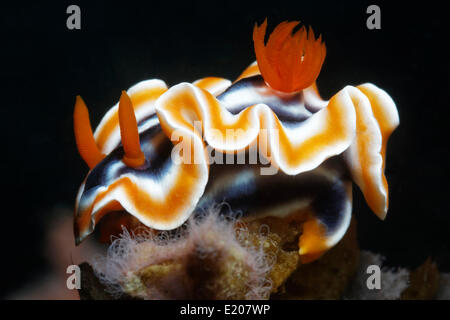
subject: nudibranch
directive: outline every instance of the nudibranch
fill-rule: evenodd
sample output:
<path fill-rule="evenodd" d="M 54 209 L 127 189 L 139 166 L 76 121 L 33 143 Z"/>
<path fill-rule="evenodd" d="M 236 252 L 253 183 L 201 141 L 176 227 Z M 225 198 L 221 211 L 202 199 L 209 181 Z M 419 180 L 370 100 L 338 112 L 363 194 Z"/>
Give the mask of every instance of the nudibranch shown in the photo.
<path fill-rule="evenodd" d="M 105 115 L 93 134 L 86 105 L 81 98 L 77 96 L 74 113 L 74 125 L 77 148 L 90 169 L 79 190 L 76 201 L 74 230 L 77 244 L 86 238 L 105 215 L 117 211 L 125 212 L 153 230 L 173 230 L 183 225 L 190 216 L 218 203 L 227 203 L 233 212 L 239 212 L 243 221 L 267 216 L 284 218 L 301 213 L 304 221 L 298 244 L 301 261 L 305 263 L 316 259 L 343 237 L 350 223 L 352 208 L 352 181 L 359 186 L 369 207 L 380 219 L 384 219 L 388 209 L 388 185 L 384 174 L 387 139 L 400 122 L 395 104 L 387 93 L 373 84 L 345 87 L 327 101 L 320 97 L 316 84 L 327 51 L 320 35 L 318 39 L 311 28 L 302 27 L 293 32 L 300 22 L 283 22 L 274 29 L 265 44 L 267 20 L 259 26 L 255 25 L 253 37 L 256 60 L 233 82 L 219 77 L 207 77 L 191 83 L 181 83 L 168 88 L 162 80 L 143 81 L 122 92 L 120 99 Z M 255 161 L 249 161 L 255 149 L 259 158 Z M 219 161 L 225 158 L 235 161 Z"/>

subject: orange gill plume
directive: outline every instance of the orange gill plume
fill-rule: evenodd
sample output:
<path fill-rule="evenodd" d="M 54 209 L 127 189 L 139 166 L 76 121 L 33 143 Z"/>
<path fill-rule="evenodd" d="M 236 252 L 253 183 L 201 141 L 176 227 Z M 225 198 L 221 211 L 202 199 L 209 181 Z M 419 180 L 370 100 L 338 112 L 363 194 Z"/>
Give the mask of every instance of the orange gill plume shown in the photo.
<path fill-rule="evenodd" d="M 286 21 L 279 24 L 270 35 L 266 45 L 264 43 L 267 25 L 267 18 L 260 27 L 255 23 L 253 34 L 254 47 L 258 65 L 261 73 L 266 83 L 271 87 L 276 90 L 289 93 L 299 91 L 312 85 L 317 78 L 319 74 L 326 55 L 326 48 L 320 35 L 316 40 L 313 30 L 310 26 L 308 31 L 304 25 L 292 35 L 293 30 L 299 23 L 298 21 L 288 22 Z"/>
<path fill-rule="evenodd" d="M 99 150 L 93 135 L 91 125 L 90 123 L 88 110 L 83 100 L 80 96 L 77 95 L 74 110 L 74 129 L 76 144 L 81 157 L 86 162 L 90 169 L 94 168 L 105 156 Z"/>
<path fill-rule="evenodd" d="M 144 154 L 141 149 L 137 124 L 133 106 L 130 98 L 126 92 L 123 90 L 120 98 L 118 111 L 119 117 L 119 121 L 122 145 L 125 153 L 122 160 L 127 166 L 134 167 L 139 167 L 145 163 L 145 158 Z"/>

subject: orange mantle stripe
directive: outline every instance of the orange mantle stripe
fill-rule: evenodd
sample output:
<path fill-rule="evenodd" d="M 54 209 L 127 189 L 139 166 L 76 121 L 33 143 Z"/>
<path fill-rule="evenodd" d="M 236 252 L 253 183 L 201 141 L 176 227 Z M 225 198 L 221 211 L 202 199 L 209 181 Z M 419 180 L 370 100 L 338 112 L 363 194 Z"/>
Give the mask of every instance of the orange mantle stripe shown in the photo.
<path fill-rule="evenodd" d="M 383 185 L 386 195 L 386 208 L 389 204 L 389 190 L 387 180 L 384 173 L 385 169 L 386 157 L 386 153 L 387 143 L 390 136 L 397 126 L 398 125 L 392 117 L 386 112 L 384 107 L 380 101 L 380 97 L 371 89 L 363 85 L 357 87 L 369 100 L 372 110 L 374 116 L 379 126 L 381 132 L 382 140 L 382 144 L 380 152 L 382 159 L 382 165 L 381 176 Z M 374 197 L 372 193 L 372 192 L 377 192 L 376 189 L 366 196 L 366 200 L 371 207 L 370 203 Z M 371 189 L 375 189 L 373 185 Z"/>
<path fill-rule="evenodd" d="M 178 218 L 180 214 L 184 213 L 183 209 L 190 205 L 192 201 L 193 190 L 200 179 L 201 171 L 198 165 L 192 164 L 181 164 L 178 168 L 178 173 L 174 185 L 162 200 L 153 199 L 150 190 L 143 190 L 127 177 L 123 177 L 114 182 L 105 190 L 98 194 L 92 204 L 76 218 L 76 222 L 82 236 L 89 229 L 91 221 L 93 208 L 110 193 L 117 189 L 122 189 L 125 193 L 127 200 L 138 212 L 141 217 L 147 217 L 153 220 L 158 220 L 161 222 L 168 222 Z M 122 205 L 117 204 L 117 199 L 112 199 L 112 202 L 107 203 L 95 216 L 94 227 L 99 220 L 113 208 L 117 210 L 122 208 Z M 140 218 L 135 215 L 142 223 L 147 224 Z M 128 212 L 133 215 L 133 212 Z"/>
<path fill-rule="evenodd" d="M 208 92 L 200 89 L 206 103 L 201 105 L 195 96 L 192 87 L 187 87 L 186 89 L 175 91 L 177 92 L 164 98 L 166 98 L 158 107 L 157 113 L 166 113 L 170 115 L 170 119 L 174 120 L 177 124 L 169 123 L 162 123 L 168 136 L 180 126 L 190 131 L 193 131 L 193 121 L 186 119 L 183 111 L 188 110 L 192 112 L 195 116 L 194 120 L 202 121 L 203 130 L 208 130 L 205 126 L 202 113 L 207 113 L 210 121 L 207 125 L 221 133 L 224 138 L 228 129 L 243 133 L 245 137 L 254 124 L 251 119 L 254 115 L 255 110 L 255 106 L 249 107 L 242 111 L 235 119 L 234 123 L 225 123 L 222 116 L 227 110 L 221 106 L 218 100 Z M 327 108 L 323 111 L 326 116 L 325 126 L 317 134 L 310 137 L 298 145 L 294 145 L 291 141 L 281 123 L 273 111 L 271 115 L 275 118 L 276 127 L 279 131 L 280 150 L 283 160 L 287 162 L 289 166 L 296 167 L 318 156 L 324 149 L 337 143 L 347 142 L 350 146 L 354 133 L 354 128 L 346 126 L 348 122 L 348 114 L 346 109 L 338 102 L 332 98 Z M 265 127 L 266 120 L 264 115 L 258 114 L 260 129 L 269 129 Z M 165 122 L 165 116 L 159 119 Z M 206 110 L 201 110 L 203 106 Z"/>
<path fill-rule="evenodd" d="M 109 138 L 114 131 L 119 128 L 119 124 L 118 109 L 113 113 L 102 127 L 97 136 L 96 140 L 98 147 L 102 150 L 107 142 Z M 156 100 L 160 96 L 167 90 L 160 87 L 152 88 L 131 94 L 130 97 L 135 111 L 141 107 L 147 102 L 151 100 Z"/>
<path fill-rule="evenodd" d="M 261 73 L 257 63 L 255 62 L 254 62 L 244 70 L 241 74 L 234 82 L 236 82 L 244 78 L 253 76 L 258 75 L 262 74 Z"/>
<path fill-rule="evenodd" d="M 218 77 L 206 77 L 198 80 L 193 83 L 196 86 L 205 90 L 210 91 L 215 88 L 218 84 L 227 82 L 230 83 L 226 79 Z"/>

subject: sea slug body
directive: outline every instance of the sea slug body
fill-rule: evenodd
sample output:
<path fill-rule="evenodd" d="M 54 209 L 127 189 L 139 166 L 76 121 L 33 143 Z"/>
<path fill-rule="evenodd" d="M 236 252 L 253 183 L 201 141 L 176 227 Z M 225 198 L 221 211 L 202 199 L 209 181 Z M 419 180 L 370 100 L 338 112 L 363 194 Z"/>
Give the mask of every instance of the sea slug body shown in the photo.
<path fill-rule="evenodd" d="M 182 226 L 190 216 L 224 201 L 235 212 L 240 212 L 243 221 L 267 216 L 280 217 L 301 214 L 305 222 L 299 241 L 299 254 L 303 263 L 315 260 L 342 238 L 350 223 L 352 208 L 352 181 L 358 185 L 372 211 L 381 219 L 385 218 L 388 208 L 388 185 L 384 174 L 387 140 L 400 121 L 395 104 L 387 93 L 373 84 L 345 87 L 327 101 L 320 97 L 316 83 L 326 52 L 322 37 L 316 38 L 312 29 L 303 27 L 292 33 L 298 22 L 283 22 L 276 27 L 265 45 L 264 40 L 267 24 L 266 20 L 261 26 L 255 26 L 253 37 L 257 59 L 233 82 L 223 78 L 209 77 L 190 83 L 181 83 L 169 88 L 160 79 L 143 81 L 122 92 L 119 102 L 107 112 L 93 134 L 85 102 L 77 96 L 74 114 L 75 138 L 81 155 L 91 169 L 78 191 L 75 209 L 75 232 L 77 244 L 86 238 L 105 215 L 114 211 L 124 211 L 136 218 L 147 227 L 158 230 L 171 230 Z M 255 149 L 257 157 L 251 161 Z"/>

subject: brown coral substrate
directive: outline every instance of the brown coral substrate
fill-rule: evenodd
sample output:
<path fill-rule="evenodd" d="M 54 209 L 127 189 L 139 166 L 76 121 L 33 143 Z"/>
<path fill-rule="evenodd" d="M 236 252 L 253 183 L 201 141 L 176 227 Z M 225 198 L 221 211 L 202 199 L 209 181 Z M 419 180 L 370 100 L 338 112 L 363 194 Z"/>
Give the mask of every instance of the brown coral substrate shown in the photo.
<path fill-rule="evenodd" d="M 429 257 L 423 264 L 416 269 L 410 273 L 409 282 L 409 287 L 402 292 L 401 297 L 402 300 L 427 300 L 432 299 L 435 297 L 439 287 L 439 280 L 440 276 L 438 268 L 436 264 Z"/>
<path fill-rule="evenodd" d="M 273 218 L 265 218 L 245 224 L 239 223 L 239 228 L 229 228 L 229 223 L 208 217 L 204 222 L 196 224 L 191 236 L 171 246 L 170 259 L 159 258 L 144 266 L 136 264 L 137 268 L 130 270 L 117 284 L 123 292 L 119 297 L 116 290 L 111 293 L 111 282 L 105 284 L 105 279 L 112 279 L 101 275 L 98 279 L 99 269 L 95 272 L 86 264 L 82 264 L 82 288 L 80 292 L 81 299 L 128 299 L 132 298 L 145 299 L 153 298 L 170 299 L 343 299 L 352 282 L 363 280 L 357 278 L 357 271 L 360 267 L 360 252 L 357 240 L 356 223 L 353 219 L 348 231 L 342 240 L 318 260 L 312 263 L 302 265 L 299 261 L 297 240 L 301 232 L 302 220 Z M 409 275 L 409 283 L 405 282 L 406 289 L 400 292 L 397 298 L 406 299 L 432 299 L 436 295 L 439 279 L 439 273 L 435 264 L 429 259 Z M 156 252 L 168 242 L 146 241 L 133 243 L 135 252 Z M 383 298 L 382 291 L 378 296 L 368 295 L 360 298 Z"/>

